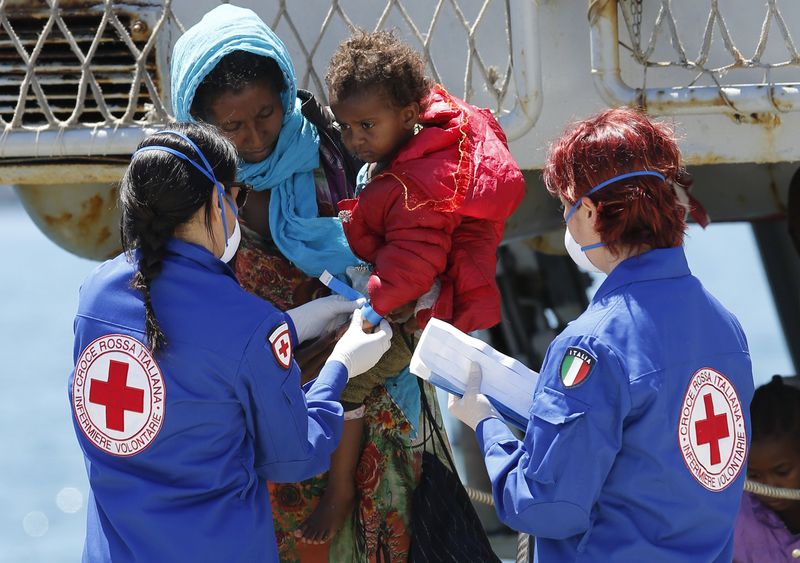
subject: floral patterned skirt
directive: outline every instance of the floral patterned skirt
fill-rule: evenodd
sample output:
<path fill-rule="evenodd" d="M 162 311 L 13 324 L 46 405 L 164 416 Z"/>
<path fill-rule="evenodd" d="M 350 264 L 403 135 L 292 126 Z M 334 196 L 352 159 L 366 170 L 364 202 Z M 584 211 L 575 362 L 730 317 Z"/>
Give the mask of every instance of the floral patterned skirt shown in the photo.
<path fill-rule="evenodd" d="M 313 511 L 326 486 L 327 480 L 326 474 L 295 484 L 269 484 L 276 535 L 281 561 L 309 563 L 326 562 L 404 562 L 408 560 L 411 524 L 411 498 L 420 478 L 422 453 L 426 446 L 412 438 L 412 428 L 402 411 L 394 403 L 385 387 L 379 386 L 366 398 L 365 427 L 362 452 L 356 472 L 357 505 L 353 515 L 328 543 L 321 545 L 311 545 L 299 542 L 292 533 Z M 434 388 L 425 383 L 425 392 L 440 427 L 441 419 Z"/>

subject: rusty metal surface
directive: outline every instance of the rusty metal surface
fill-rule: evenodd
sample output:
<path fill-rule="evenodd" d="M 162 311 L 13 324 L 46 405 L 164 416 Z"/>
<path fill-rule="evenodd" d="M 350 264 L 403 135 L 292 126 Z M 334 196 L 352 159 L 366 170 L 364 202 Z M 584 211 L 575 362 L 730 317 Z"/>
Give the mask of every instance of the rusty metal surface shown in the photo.
<path fill-rule="evenodd" d="M 84 184 L 38 185 L 15 186 L 15 190 L 26 211 L 43 233 L 52 241 L 69 252 L 90 259 L 102 260 L 118 254 L 121 248 L 119 237 L 119 212 L 117 204 L 118 190 L 115 185 L 105 184 Z"/>
<path fill-rule="evenodd" d="M 127 161 L 119 163 L 57 163 L 39 164 L 34 162 L 9 164 L 0 160 L 0 184 L 11 185 L 51 185 L 62 186 L 66 184 L 115 184 L 121 179 L 127 167 Z"/>
<path fill-rule="evenodd" d="M 151 49 L 142 63 L 146 79 L 137 78 L 137 50 L 145 49 L 155 24 L 162 13 L 161 3 L 152 0 L 112 3 L 110 9 L 125 31 L 118 30 L 105 15 L 107 3 L 100 1 L 50 1 L 57 8 L 56 12 L 43 0 L 0 3 L 0 121 L 13 131 L 22 128 L 57 126 L 82 127 L 92 124 L 119 125 L 119 120 L 149 121 L 155 106 L 162 107 L 158 95 L 154 101 L 153 91 L 161 95 L 162 81 L 156 49 Z"/>
<path fill-rule="evenodd" d="M 46 9 L 50 9 L 50 4 L 54 0 L 5 0 L 4 7 L 9 11 L 24 11 Z M 102 0 L 56 0 L 59 8 L 66 9 L 93 8 L 102 7 L 104 3 Z M 127 0 L 118 3 L 135 7 L 152 7 L 161 5 L 161 0 Z"/>

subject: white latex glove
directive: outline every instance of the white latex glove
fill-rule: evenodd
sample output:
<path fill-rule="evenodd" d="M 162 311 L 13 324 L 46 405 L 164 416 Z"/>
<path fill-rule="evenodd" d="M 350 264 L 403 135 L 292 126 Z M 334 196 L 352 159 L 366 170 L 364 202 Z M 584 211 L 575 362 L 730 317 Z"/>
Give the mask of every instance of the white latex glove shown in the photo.
<path fill-rule="evenodd" d="M 364 300 L 352 301 L 338 295 L 333 295 L 316 299 L 305 304 L 287 311 L 296 329 L 299 343 L 319 337 L 332 331 L 345 322 L 347 317 L 356 309 L 363 305 Z"/>
<path fill-rule="evenodd" d="M 365 333 L 362 328 L 363 316 L 361 309 L 355 309 L 349 328 L 338 341 L 327 361 L 338 361 L 346 366 L 348 373 L 348 379 L 361 374 L 373 367 L 390 347 L 392 331 L 387 321 L 383 319 L 374 333 Z"/>
<path fill-rule="evenodd" d="M 480 387 L 482 379 L 482 375 L 480 367 L 476 362 L 472 362 L 470 369 L 468 381 L 462 399 L 451 394 L 448 401 L 448 409 L 451 414 L 475 430 L 480 422 L 491 417 L 501 418 L 499 414 L 484 394 L 480 393 Z"/>

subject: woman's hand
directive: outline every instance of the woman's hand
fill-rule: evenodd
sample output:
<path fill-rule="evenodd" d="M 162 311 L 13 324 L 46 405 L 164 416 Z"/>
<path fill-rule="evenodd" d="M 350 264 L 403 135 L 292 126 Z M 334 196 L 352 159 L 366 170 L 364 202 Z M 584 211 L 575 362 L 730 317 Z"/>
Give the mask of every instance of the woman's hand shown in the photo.
<path fill-rule="evenodd" d="M 374 366 L 389 348 L 391 343 L 392 331 L 387 320 L 382 320 L 376 331 L 366 334 L 362 328 L 363 318 L 362 309 L 356 309 L 354 313 L 349 327 L 337 343 L 328 361 L 337 361 L 343 364 L 347 369 L 349 378 L 362 374 Z"/>
<path fill-rule="evenodd" d="M 475 430 L 480 422 L 488 418 L 494 417 L 500 418 L 499 414 L 484 394 L 480 393 L 480 387 L 482 379 L 482 375 L 480 367 L 477 363 L 472 362 L 469 374 L 469 378 L 463 395 L 460 399 L 451 394 L 448 401 L 448 409 L 451 414 Z"/>

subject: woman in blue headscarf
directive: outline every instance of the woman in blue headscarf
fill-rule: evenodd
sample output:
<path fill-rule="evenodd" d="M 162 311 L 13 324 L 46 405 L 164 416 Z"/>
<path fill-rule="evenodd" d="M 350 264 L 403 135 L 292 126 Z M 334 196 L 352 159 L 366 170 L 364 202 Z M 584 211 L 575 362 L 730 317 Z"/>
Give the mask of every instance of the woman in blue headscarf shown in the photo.
<path fill-rule="evenodd" d="M 239 178 L 255 188 L 242 212 L 242 241 L 234 265 L 243 287 L 286 310 L 320 296 L 327 291 L 316 279 L 324 269 L 338 276 L 359 262 L 350 251 L 336 213 L 339 200 L 352 198 L 359 164 L 346 152 L 329 110 L 318 103 L 310 93 L 297 89 L 293 64 L 283 43 L 253 11 L 223 4 L 207 14 L 181 37 L 173 51 L 171 82 L 174 116 L 180 121 L 205 121 L 217 126 L 236 146 L 240 159 Z M 302 483 L 270 486 L 276 534 L 282 560 L 369 560 L 379 551 L 391 561 L 406 561 L 409 546 L 410 498 L 420 475 L 421 451 L 412 452 L 411 445 L 419 422 L 420 408 L 416 379 L 407 370 L 411 352 L 397 329 L 391 349 L 374 369 L 362 376 L 363 382 L 346 388 L 341 401 L 351 416 L 364 416 L 363 450 L 357 467 L 343 467 L 344 476 L 337 474 L 335 453 L 330 476 L 324 475 Z M 325 338 L 295 352 L 305 380 L 315 377 L 335 342 Z M 334 483 L 351 482 L 350 488 L 326 485 L 329 478 Z M 342 456 L 358 460 L 358 452 Z M 355 500 L 363 499 L 353 512 Z"/>

